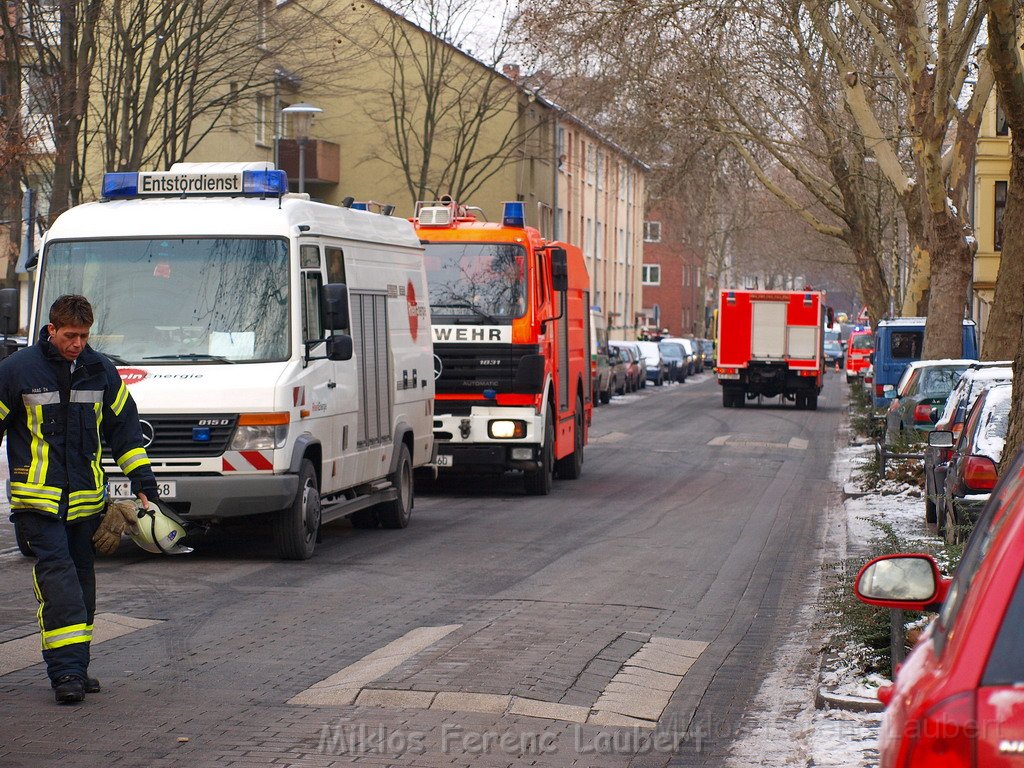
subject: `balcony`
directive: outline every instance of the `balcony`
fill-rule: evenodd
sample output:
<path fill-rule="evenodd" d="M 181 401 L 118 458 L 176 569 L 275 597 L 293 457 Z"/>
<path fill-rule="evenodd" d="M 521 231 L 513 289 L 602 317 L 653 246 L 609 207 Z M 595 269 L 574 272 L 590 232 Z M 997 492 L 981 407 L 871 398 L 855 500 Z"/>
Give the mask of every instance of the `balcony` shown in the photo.
<path fill-rule="evenodd" d="M 306 142 L 305 155 L 305 183 L 309 185 L 324 184 L 337 184 L 340 180 L 340 145 L 324 140 L 310 139 Z M 280 139 L 278 146 L 278 167 L 286 172 L 291 186 L 297 189 L 299 174 L 299 149 L 297 139 Z"/>

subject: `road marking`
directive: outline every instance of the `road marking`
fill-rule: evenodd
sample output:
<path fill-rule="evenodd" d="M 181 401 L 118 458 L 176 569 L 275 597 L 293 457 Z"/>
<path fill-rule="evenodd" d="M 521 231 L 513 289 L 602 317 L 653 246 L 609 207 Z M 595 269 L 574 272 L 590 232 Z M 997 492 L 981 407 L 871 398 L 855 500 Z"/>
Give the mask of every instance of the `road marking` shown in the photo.
<path fill-rule="evenodd" d="M 571 705 L 516 696 L 475 692 L 405 690 L 374 688 L 368 685 L 416 654 L 462 626 L 451 625 L 443 627 L 425 627 L 414 630 L 290 699 L 289 704 L 320 706 L 343 706 L 350 705 L 389 708 L 467 712 L 530 717 L 576 723 L 626 727 L 654 728 L 684 676 L 707 647 L 708 643 L 653 636 L 621 666 L 592 707 Z"/>
<path fill-rule="evenodd" d="M 708 441 L 707 446 L 745 448 L 789 449 L 800 450 L 807 450 L 809 443 L 806 439 L 794 437 L 786 443 L 782 443 L 757 439 L 750 437 L 731 435 L 720 435 Z"/>
<path fill-rule="evenodd" d="M 612 432 L 596 437 L 590 438 L 589 441 L 591 444 L 596 443 L 611 443 L 620 441 L 628 437 L 627 433 L 617 432 Z"/>
<path fill-rule="evenodd" d="M 4 675 L 42 662 L 40 651 L 40 641 L 38 633 L 33 634 L 11 640 L 0 644 L 0 675 Z M 94 621 L 93 646 L 163 622 L 158 620 L 141 619 L 110 613 L 96 614 Z"/>
<path fill-rule="evenodd" d="M 462 624 L 430 627 L 420 627 L 413 630 L 300 693 L 287 702 L 291 704 L 316 705 L 343 705 L 352 704 L 365 686 L 396 668 L 413 656 L 460 628 Z"/>
<path fill-rule="evenodd" d="M 788 447 L 792 449 L 799 450 L 806 450 L 808 446 L 808 440 L 801 438 L 794 437 L 789 440 Z"/>
<path fill-rule="evenodd" d="M 710 440 L 707 444 L 711 446 L 722 446 L 726 444 L 730 439 L 731 435 L 722 435 L 714 438 Z"/>
<path fill-rule="evenodd" d="M 702 642 L 681 640 L 659 637 L 654 637 L 631 656 L 608 684 L 592 708 L 591 722 L 608 725 L 618 724 L 654 728 L 683 677 L 709 644 Z"/>

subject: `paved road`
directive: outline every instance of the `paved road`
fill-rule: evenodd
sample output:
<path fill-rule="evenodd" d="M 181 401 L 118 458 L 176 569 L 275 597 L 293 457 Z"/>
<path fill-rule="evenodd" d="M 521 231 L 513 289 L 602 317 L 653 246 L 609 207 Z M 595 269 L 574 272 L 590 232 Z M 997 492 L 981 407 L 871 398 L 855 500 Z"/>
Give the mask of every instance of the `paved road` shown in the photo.
<path fill-rule="evenodd" d="M 393 765 L 438 766 L 721 766 L 745 712 L 814 582 L 822 547 L 824 510 L 835 492 L 827 472 L 841 419 L 838 378 L 832 375 L 817 413 L 772 406 L 727 411 L 710 376 L 626 397 L 596 411 L 582 480 L 557 482 L 549 498 L 526 497 L 514 478 L 449 486 L 418 497 L 412 524 L 406 531 L 356 531 L 344 522 L 327 528 L 315 559 L 300 564 L 275 561 L 263 528 L 233 528 L 208 539 L 191 557 L 144 557 L 129 544 L 100 566 L 100 612 L 91 670 L 106 687 L 77 708 L 56 707 L 38 663 L 29 562 L 7 550 L 0 561 L 0 766 L 134 766 Z M 12 545 L 9 524 L 2 524 L 0 551 Z"/>

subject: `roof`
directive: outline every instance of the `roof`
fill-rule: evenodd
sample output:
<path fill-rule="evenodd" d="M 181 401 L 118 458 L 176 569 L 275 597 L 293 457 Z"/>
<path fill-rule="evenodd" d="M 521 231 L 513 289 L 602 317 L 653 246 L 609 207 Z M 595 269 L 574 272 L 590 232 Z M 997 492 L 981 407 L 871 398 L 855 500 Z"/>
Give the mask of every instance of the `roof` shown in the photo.
<path fill-rule="evenodd" d="M 927 317 L 901 317 L 897 318 L 887 319 L 879 321 L 878 327 L 923 326 L 926 324 Z M 974 320 L 963 320 L 963 325 L 975 325 Z"/>

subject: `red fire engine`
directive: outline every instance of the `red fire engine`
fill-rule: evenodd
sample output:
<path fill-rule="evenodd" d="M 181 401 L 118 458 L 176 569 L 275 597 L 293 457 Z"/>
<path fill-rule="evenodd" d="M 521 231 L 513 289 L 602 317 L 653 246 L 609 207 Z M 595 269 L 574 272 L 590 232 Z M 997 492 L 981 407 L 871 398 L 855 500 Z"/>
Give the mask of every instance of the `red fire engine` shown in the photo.
<path fill-rule="evenodd" d="M 414 222 L 425 249 L 435 356 L 434 432 L 439 472 L 523 470 L 527 493 L 549 494 L 554 474 L 572 480 L 580 475 L 593 405 L 590 370 L 589 277 L 581 250 L 573 245 L 545 240 L 536 229 L 525 226 L 524 203 L 505 203 L 502 223 L 479 222 L 471 209 L 446 199 L 438 203 L 418 203 Z"/>
<path fill-rule="evenodd" d="M 719 302 L 717 376 L 722 388 L 724 407 L 742 407 L 747 399 L 779 396 L 795 402 L 797 408 L 815 410 L 823 382 L 823 331 L 825 320 L 824 293 L 817 291 L 758 291 L 729 289 L 721 291 Z"/>

